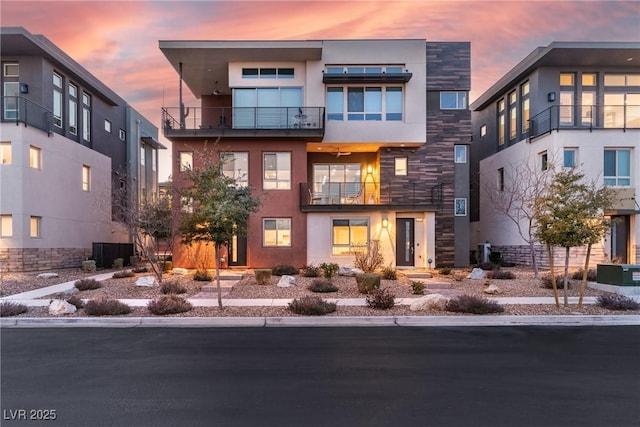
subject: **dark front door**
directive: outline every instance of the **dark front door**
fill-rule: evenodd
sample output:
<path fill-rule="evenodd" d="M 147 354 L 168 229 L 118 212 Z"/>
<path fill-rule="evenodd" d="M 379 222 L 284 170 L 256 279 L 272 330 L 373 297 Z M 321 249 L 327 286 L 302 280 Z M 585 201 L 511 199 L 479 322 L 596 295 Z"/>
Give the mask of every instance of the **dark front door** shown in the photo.
<path fill-rule="evenodd" d="M 611 258 L 612 262 L 625 264 L 628 263 L 629 231 L 630 233 L 630 216 L 611 216 Z"/>
<path fill-rule="evenodd" d="M 246 266 L 247 262 L 247 236 L 234 236 L 229 245 L 228 264 L 230 266 Z"/>
<path fill-rule="evenodd" d="M 414 266 L 414 218 L 396 218 L 396 266 Z"/>

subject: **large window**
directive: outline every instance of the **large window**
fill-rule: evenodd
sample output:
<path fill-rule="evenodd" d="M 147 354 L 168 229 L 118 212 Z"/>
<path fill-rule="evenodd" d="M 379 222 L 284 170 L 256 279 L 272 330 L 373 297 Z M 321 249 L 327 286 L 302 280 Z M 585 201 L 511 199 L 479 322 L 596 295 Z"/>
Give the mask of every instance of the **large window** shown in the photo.
<path fill-rule="evenodd" d="M 267 219 L 263 219 L 263 246 L 268 247 L 287 247 L 291 246 L 291 218 L 269 218 Z"/>
<path fill-rule="evenodd" d="M 89 94 L 83 93 L 82 100 L 83 98 L 83 139 L 87 141 L 91 141 L 91 98 Z"/>
<path fill-rule="evenodd" d="M 77 100 L 78 88 L 73 84 L 69 84 L 68 90 L 69 96 L 69 103 L 68 120 L 69 132 L 74 135 L 77 135 L 78 117 L 78 98 Z"/>
<path fill-rule="evenodd" d="M 517 134 L 517 95 L 515 90 L 510 93 L 508 97 L 509 103 L 509 139 L 511 140 L 516 138 Z"/>
<path fill-rule="evenodd" d="M 12 153 L 11 142 L 7 141 L 4 141 L 0 142 L 0 164 L 11 164 L 12 162 Z"/>
<path fill-rule="evenodd" d="M 187 171 L 192 169 L 193 165 L 193 152 L 180 152 L 179 155 L 180 167 L 180 171 Z"/>
<path fill-rule="evenodd" d="M 289 128 L 300 123 L 303 114 L 302 105 L 302 87 L 278 87 L 274 88 L 241 88 L 233 90 L 234 113 L 233 128 L 262 128 L 270 129 Z M 319 119 L 307 117 L 308 120 Z"/>
<path fill-rule="evenodd" d="M 232 153 L 227 153 L 223 154 L 223 174 L 228 177 L 234 179 L 237 186 L 248 186 L 248 153 L 244 152 L 236 152 Z"/>
<path fill-rule="evenodd" d="M 498 102 L 497 106 L 498 114 L 498 125 L 499 145 L 504 145 L 506 136 L 505 107 L 505 100 L 503 99 Z"/>
<path fill-rule="evenodd" d="M 58 127 L 62 127 L 63 96 L 62 93 L 63 84 L 63 80 L 61 76 L 57 73 L 53 73 L 53 124 Z"/>
<path fill-rule="evenodd" d="M 366 249 L 368 243 L 369 229 L 369 219 L 332 219 L 332 255 L 351 255 L 355 249 L 360 250 Z"/>
<path fill-rule="evenodd" d="M 356 86 L 350 86 L 346 87 L 328 87 L 326 104 L 327 106 L 327 120 L 345 120 L 344 113 L 346 109 L 347 114 L 346 119 L 352 121 L 399 121 L 403 120 L 403 88 L 399 86 L 381 87 L 383 86 L 368 86 L 364 87 Z"/>
<path fill-rule="evenodd" d="M 440 109 L 467 109 L 467 92 L 440 92 Z"/>
<path fill-rule="evenodd" d="M 3 107 L 4 111 L 4 119 L 14 119 L 18 118 L 19 86 L 19 63 L 8 63 L 3 64 L 4 96 L 4 103 Z"/>
<path fill-rule="evenodd" d="M 523 134 L 527 133 L 529 129 L 530 109 L 530 84 L 528 81 L 522 84 L 520 89 L 521 95 L 521 131 Z"/>
<path fill-rule="evenodd" d="M 604 96 L 604 126 L 608 128 L 616 128 L 631 127 L 636 128 L 640 127 L 640 93 L 606 93 Z"/>
<path fill-rule="evenodd" d="M 610 186 L 630 186 L 631 182 L 631 149 L 606 149 L 604 152 L 604 184 Z"/>
<path fill-rule="evenodd" d="M 574 126 L 574 113 L 575 81 L 575 74 L 571 73 L 561 73 L 559 78 L 560 88 L 560 126 Z"/>
<path fill-rule="evenodd" d="M 336 164 L 313 164 L 313 196 L 322 200 L 328 204 L 338 204 L 344 201 L 354 201 L 358 200 L 362 188 L 361 177 L 361 165 L 358 163 L 338 163 Z"/>
<path fill-rule="evenodd" d="M 41 169 L 42 167 L 42 156 L 41 149 L 37 147 L 34 146 L 30 146 L 29 153 L 29 164 L 30 168 L 37 169 Z"/>
<path fill-rule="evenodd" d="M 287 190 L 291 189 L 291 153 L 264 153 L 263 158 L 263 189 L 267 190 L 271 190 L 275 189 L 280 190 Z"/>
<path fill-rule="evenodd" d="M 13 235 L 13 224 L 12 215 L 8 215 L 2 214 L 4 215 L 0 215 L 0 237 L 12 237 Z"/>

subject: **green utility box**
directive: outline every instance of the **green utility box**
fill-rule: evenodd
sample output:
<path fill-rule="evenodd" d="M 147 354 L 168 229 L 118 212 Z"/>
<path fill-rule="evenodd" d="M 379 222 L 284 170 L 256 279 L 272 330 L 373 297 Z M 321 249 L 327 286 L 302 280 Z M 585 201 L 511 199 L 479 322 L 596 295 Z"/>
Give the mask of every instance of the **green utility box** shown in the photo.
<path fill-rule="evenodd" d="M 597 282 L 599 283 L 623 286 L 640 286 L 640 265 L 622 264 L 597 264 Z"/>

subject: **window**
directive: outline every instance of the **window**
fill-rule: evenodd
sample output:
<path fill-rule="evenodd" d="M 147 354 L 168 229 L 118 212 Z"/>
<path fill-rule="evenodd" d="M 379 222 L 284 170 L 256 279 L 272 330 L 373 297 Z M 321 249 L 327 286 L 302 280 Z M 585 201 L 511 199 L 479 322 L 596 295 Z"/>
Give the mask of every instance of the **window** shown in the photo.
<path fill-rule="evenodd" d="M 4 215 L 0 215 L 0 237 L 12 237 L 13 235 L 13 226 L 12 215 L 8 215 L 2 214 Z"/>
<path fill-rule="evenodd" d="M 7 141 L 4 141 L 0 142 L 0 164 L 11 164 L 12 162 L 12 155 L 11 142 Z"/>
<path fill-rule="evenodd" d="M 223 154 L 223 174 L 226 176 L 235 180 L 237 186 L 248 186 L 248 153 L 244 152 L 238 152 L 234 153 L 227 153 Z"/>
<path fill-rule="evenodd" d="M 589 126 L 594 124 L 595 113 L 594 115 L 595 110 L 594 108 L 596 101 L 596 92 L 594 91 L 583 90 L 581 96 L 581 125 L 585 126 Z"/>
<path fill-rule="evenodd" d="M 640 127 L 640 106 L 640 93 L 605 93 L 604 98 L 605 107 L 604 108 L 604 127 L 609 128 Z"/>
<path fill-rule="evenodd" d="M 508 96 L 509 102 L 509 139 L 515 139 L 517 134 L 517 106 L 516 102 L 517 100 L 517 96 L 516 91 L 512 91 Z"/>
<path fill-rule="evenodd" d="M 7 63 L 3 65 L 4 87 L 3 99 L 4 115 L 4 119 L 14 119 L 18 118 L 18 102 L 20 94 L 19 87 L 19 63 Z"/>
<path fill-rule="evenodd" d="M 288 190 L 291 188 L 291 153 L 264 153 L 263 158 L 263 189 L 267 190 L 271 189 Z"/>
<path fill-rule="evenodd" d="M 281 79 L 291 79 L 295 77 L 294 68 L 280 68 L 267 67 L 263 68 L 242 68 L 242 78 L 245 79 L 267 78 L 274 79 L 276 78 Z"/>
<path fill-rule="evenodd" d="M 382 87 L 347 87 L 347 113 L 348 120 L 353 120 L 357 121 L 362 120 L 374 120 L 378 121 L 382 119 Z"/>
<path fill-rule="evenodd" d="M 331 66 L 327 67 L 326 72 L 328 74 L 380 74 L 384 73 L 389 74 L 398 74 L 402 73 L 405 67 L 396 65 L 382 65 L 378 66 Z"/>
<path fill-rule="evenodd" d="M 152 171 L 157 171 L 157 150 L 153 148 L 150 149 L 150 153 L 151 161 Z"/>
<path fill-rule="evenodd" d="M 604 86 L 640 86 L 640 74 L 605 74 L 604 79 Z"/>
<path fill-rule="evenodd" d="M 403 104 L 402 89 L 401 87 L 387 87 L 386 90 L 386 95 L 385 99 L 386 109 L 385 107 L 387 121 L 401 121 L 402 119 Z"/>
<path fill-rule="evenodd" d="M 243 68 L 242 71 L 242 78 L 245 79 L 254 78 L 258 78 L 259 73 L 258 68 Z"/>
<path fill-rule="evenodd" d="M 30 237 L 33 238 L 40 238 L 41 236 L 41 222 L 42 218 L 37 216 L 31 216 L 30 219 Z"/>
<path fill-rule="evenodd" d="M 268 247 L 291 247 L 291 218 L 270 218 L 268 219 L 263 219 L 263 246 Z"/>
<path fill-rule="evenodd" d="M 528 81 L 521 85 L 521 131 L 523 134 L 527 133 L 529 129 L 530 109 L 530 101 L 529 97 L 530 89 L 530 84 Z"/>
<path fill-rule="evenodd" d="M 120 129 L 119 132 L 119 137 L 121 141 L 125 141 L 126 139 L 126 132 L 124 130 Z"/>
<path fill-rule="evenodd" d="M 327 87 L 327 120 L 343 120 L 344 114 L 344 102 L 343 87 Z"/>
<path fill-rule="evenodd" d="M 186 213 L 193 213 L 193 200 L 192 198 L 188 198 L 185 196 L 181 196 L 180 200 L 181 206 L 181 210 Z"/>
<path fill-rule="evenodd" d="M 89 94 L 83 92 L 83 139 L 87 141 L 91 141 L 91 98 Z"/>
<path fill-rule="evenodd" d="M 454 162 L 457 163 L 466 163 L 467 161 L 467 146 L 465 145 L 455 145 L 454 148 Z"/>
<path fill-rule="evenodd" d="M 140 146 L 140 166 L 145 166 L 146 162 L 146 151 L 145 146 L 146 145 L 142 144 Z"/>
<path fill-rule="evenodd" d="M 179 155 L 180 167 L 180 171 L 184 171 L 191 170 L 193 166 L 193 153 L 191 152 L 180 152 Z"/>
<path fill-rule="evenodd" d="M 503 99 L 498 102 L 497 107 L 498 113 L 499 145 L 503 145 L 505 143 L 506 135 L 505 111 L 505 100 Z"/>
<path fill-rule="evenodd" d="M 499 191 L 504 191 L 505 187 L 505 179 L 504 168 L 499 168 L 497 172 L 498 172 L 498 181 L 497 186 Z"/>
<path fill-rule="evenodd" d="M 37 147 L 33 146 L 30 146 L 29 153 L 29 166 L 32 168 L 37 169 L 42 169 L 41 149 Z"/>
<path fill-rule="evenodd" d="M 576 166 L 576 149 L 574 148 L 565 148 L 563 152 L 563 167 L 568 168 L 572 168 Z"/>
<path fill-rule="evenodd" d="M 273 129 L 294 127 L 297 123 L 298 127 L 303 123 L 318 123 L 316 117 L 305 117 L 303 122 L 302 115 L 306 115 L 302 109 L 303 97 L 301 87 L 262 87 L 260 88 L 239 88 L 233 90 L 234 117 L 233 122 L 233 128 L 247 128 L 251 129 L 262 128 Z"/>
<path fill-rule="evenodd" d="M 395 160 L 395 175 L 398 176 L 406 176 L 408 172 L 408 158 L 406 157 L 396 157 Z"/>
<path fill-rule="evenodd" d="M 484 124 L 480 127 L 480 137 L 484 137 L 487 133 L 487 126 L 488 125 Z"/>
<path fill-rule="evenodd" d="M 560 115 L 560 125 L 571 126 L 574 124 L 574 112 L 575 80 L 575 75 L 572 73 L 561 73 L 559 79 L 561 89 L 560 92 L 560 107 L 559 111 Z"/>
<path fill-rule="evenodd" d="M 544 171 L 548 170 L 548 154 L 546 151 L 539 154 L 540 158 L 541 170 Z"/>
<path fill-rule="evenodd" d="M 53 124 L 58 127 L 62 127 L 63 96 L 62 94 L 63 80 L 61 76 L 56 73 L 53 73 Z"/>
<path fill-rule="evenodd" d="M 604 150 L 604 184 L 610 186 L 629 186 L 631 183 L 631 149 L 612 149 L 610 150 Z"/>
<path fill-rule="evenodd" d="M 440 92 L 440 109 L 467 109 L 467 92 Z"/>
<path fill-rule="evenodd" d="M 454 203 L 454 210 L 455 216 L 466 216 L 467 214 L 467 199 L 465 198 L 455 198 Z"/>
<path fill-rule="evenodd" d="M 87 192 L 90 191 L 90 178 L 91 174 L 90 172 L 91 168 L 87 165 L 83 165 L 82 168 L 82 190 Z"/>
<path fill-rule="evenodd" d="M 69 96 L 69 103 L 68 120 L 69 132 L 74 135 L 77 135 L 78 119 L 78 101 L 77 97 L 78 89 L 74 84 L 69 84 L 68 90 Z"/>
<path fill-rule="evenodd" d="M 327 120 L 344 120 L 344 111 L 347 110 L 347 120 L 356 121 L 399 121 L 403 120 L 403 110 L 404 106 L 403 95 L 403 88 L 399 86 L 379 87 L 364 87 L 350 86 L 346 88 L 340 87 L 328 87 L 326 100 L 327 116 Z"/>
<path fill-rule="evenodd" d="M 369 229 L 369 219 L 332 219 L 332 255 L 351 255 L 354 250 L 365 250 L 368 243 Z"/>
<path fill-rule="evenodd" d="M 104 126 L 105 131 L 109 133 L 111 133 L 112 129 L 112 124 L 109 120 L 105 119 Z"/>
<path fill-rule="evenodd" d="M 582 85 L 583 87 L 590 86 L 596 86 L 597 80 L 597 75 L 594 73 L 583 73 L 582 76 Z"/>
<path fill-rule="evenodd" d="M 17 63 L 5 63 L 3 69 L 3 73 L 5 77 L 19 77 L 19 64 Z"/>
<path fill-rule="evenodd" d="M 560 86 L 574 86 L 574 74 L 570 73 L 561 73 L 560 76 Z"/>

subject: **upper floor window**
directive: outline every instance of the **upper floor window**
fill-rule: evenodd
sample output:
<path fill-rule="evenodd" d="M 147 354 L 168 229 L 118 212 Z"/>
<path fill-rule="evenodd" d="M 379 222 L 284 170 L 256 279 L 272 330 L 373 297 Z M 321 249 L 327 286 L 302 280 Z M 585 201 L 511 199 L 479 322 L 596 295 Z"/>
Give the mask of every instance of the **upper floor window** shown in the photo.
<path fill-rule="evenodd" d="M 595 73 L 582 73 L 581 82 L 583 87 L 596 86 L 597 84 L 597 74 Z"/>
<path fill-rule="evenodd" d="M 193 165 L 193 152 L 180 152 L 179 155 L 180 167 L 180 171 L 187 171 L 192 169 Z"/>
<path fill-rule="evenodd" d="M 69 97 L 68 106 L 68 120 L 69 132 L 74 135 L 77 135 L 78 117 L 78 98 L 77 100 L 78 89 L 76 85 L 70 83 L 68 87 L 68 93 Z"/>
<path fill-rule="evenodd" d="M 571 126 L 574 124 L 575 86 L 575 73 L 560 73 L 559 82 L 561 88 L 560 93 L 560 105 L 559 109 L 560 119 L 560 125 Z"/>
<path fill-rule="evenodd" d="M 640 74 L 610 74 L 608 73 L 604 75 L 604 86 L 640 86 Z"/>
<path fill-rule="evenodd" d="M 631 149 L 606 149 L 604 152 L 604 184 L 610 186 L 629 186 L 631 183 Z"/>
<path fill-rule="evenodd" d="M 544 171 L 548 170 L 548 153 L 545 151 L 539 154 L 540 160 L 541 170 Z"/>
<path fill-rule="evenodd" d="M 406 157 L 396 157 L 395 160 L 395 175 L 398 176 L 406 176 L 408 173 L 408 158 Z"/>
<path fill-rule="evenodd" d="M 487 133 L 487 126 L 488 125 L 484 124 L 480 127 L 480 137 L 484 137 Z"/>
<path fill-rule="evenodd" d="M 9 141 L 4 141 L 0 142 L 0 164 L 11 164 L 12 162 L 12 153 L 11 142 Z"/>
<path fill-rule="evenodd" d="M 515 139 L 517 134 L 517 95 L 515 90 L 510 93 L 508 97 L 509 103 L 509 139 Z"/>
<path fill-rule="evenodd" d="M 125 141 L 126 139 L 126 132 L 122 129 L 120 129 L 119 132 L 119 136 L 120 140 Z"/>
<path fill-rule="evenodd" d="M 467 109 L 467 92 L 440 92 L 440 109 Z"/>
<path fill-rule="evenodd" d="M 467 146 L 465 145 L 455 145 L 454 148 L 454 159 L 455 163 L 466 163 L 467 161 Z"/>
<path fill-rule="evenodd" d="M 4 119 L 14 119 L 18 118 L 18 97 L 20 96 L 19 85 L 19 64 L 15 63 L 7 63 L 3 65 L 3 74 L 4 78 L 3 87 L 4 92 L 3 95 Z"/>
<path fill-rule="evenodd" d="M 496 171 L 498 172 L 497 177 L 497 185 L 498 191 L 504 191 L 505 187 L 505 177 L 504 168 L 500 168 Z"/>
<path fill-rule="evenodd" d="M 7 63 L 3 65 L 3 73 L 4 77 L 19 77 L 19 64 L 17 63 Z"/>
<path fill-rule="evenodd" d="M 84 165 L 82 167 L 82 190 L 86 192 L 90 192 L 90 186 L 91 170 L 90 166 Z"/>
<path fill-rule="evenodd" d="M 53 121 L 54 125 L 58 127 L 62 127 L 63 101 L 62 86 L 63 88 L 63 80 L 61 76 L 57 73 L 53 73 Z"/>
<path fill-rule="evenodd" d="M 82 97 L 83 107 L 83 139 L 87 141 L 91 141 L 91 97 L 88 93 L 83 93 Z"/>
<path fill-rule="evenodd" d="M 467 199 L 465 198 L 455 198 L 454 203 L 454 212 L 455 216 L 466 216 L 467 214 Z"/>
<path fill-rule="evenodd" d="M 242 78 L 245 79 L 261 78 L 280 79 L 291 79 L 295 77 L 294 68 L 285 68 L 266 67 L 262 68 L 242 68 Z"/>
<path fill-rule="evenodd" d="M 223 174 L 226 176 L 235 180 L 237 186 L 248 186 L 248 152 L 236 152 L 232 153 L 223 153 Z"/>
<path fill-rule="evenodd" d="M 503 145 L 505 143 L 506 135 L 506 129 L 505 106 L 505 100 L 501 99 L 497 104 L 498 116 L 498 125 L 499 145 Z"/>
<path fill-rule="evenodd" d="M 263 153 L 263 189 L 268 190 L 270 189 L 287 190 L 291 189 L 291 153 L 287 152 L 281 152 L 277 153 Z"/>
<path fill-rule="evenodd" d="M 529 96 L 530 92 L 530 83 L 527 81 L 521 85 L 520 89 L 521 97 L 521 131 L 524 135 L 529 129 L 530 109 L 530 100 Z"/>
<path fill-rule="evenodd" d="M 327 116 L 328 120 L 344 120 L 344 111 L 347 110 L 347 120 L 354 121 L 401 121 L 403 118 L 403 89 L 399 86 L 380 87 L 365 86 L 367 87 L 350 86 L 346 87 L 327 87 Z"/>
<path fill-rule="evenodd" d="M 30 146 L 29 153 L 29 164 L 30 168 L 39 169 L 43 168 L 42 167 L 42 158 L 41 149 L 37 147 L 33 146 Z"/>
<path fill-rule="evenodd" d="M 379 65 L 375 66 L 328 66 L 325 72 L 328 74 L 383 74 L 381 73 L 389 74 L 393 74 L 402 73 L 404 69 L 404 66 L 393 65 Z"/>
<path fill-rule="evenodd" d="M 105 119 L 104 126 L 105 131 L 109 133 L 111 133 L 112 129 L 112 124 L 110 120 Z"/>
<path fill-rule="evenodd" d="M 563 152 L 563 167 L 568 168 L 572 168 L 576 166 L 576 159 L 577 153 L 575 148 L 565 148 Z"/>

